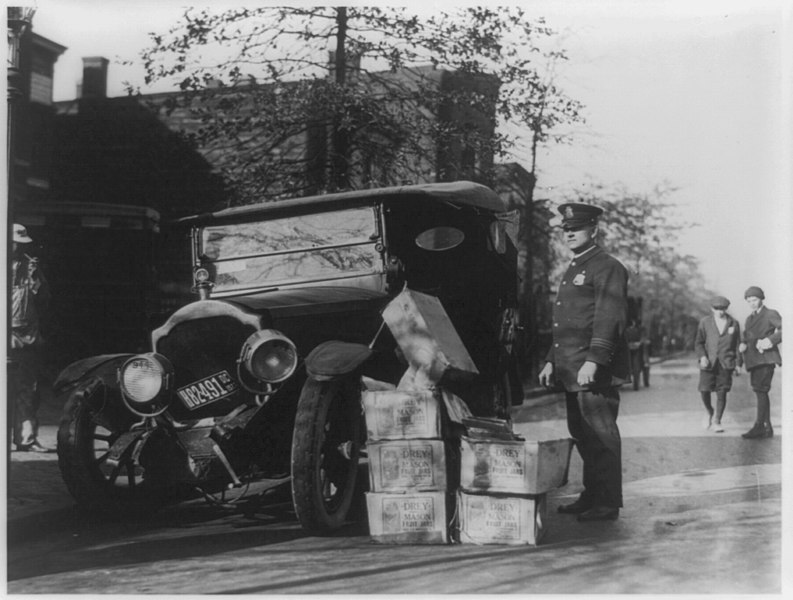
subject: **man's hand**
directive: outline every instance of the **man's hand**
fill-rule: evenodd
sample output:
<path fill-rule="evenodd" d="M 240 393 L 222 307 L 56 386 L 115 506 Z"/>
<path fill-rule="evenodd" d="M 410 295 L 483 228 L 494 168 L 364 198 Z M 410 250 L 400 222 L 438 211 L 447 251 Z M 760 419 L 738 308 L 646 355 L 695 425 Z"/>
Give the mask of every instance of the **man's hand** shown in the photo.
<path fill-rule="evenodd" d="M 553 376 L 554 368 L 552 363 L 547 362 L 542 370 L 539 375 L 539 381 L 540 385 L 547 387 L 552 387 L 553 383 Z"/>
<path fill-rule="evenodd" d="M 709 366 L 709 361 L 707 357 L 706 356 L 702 356 L 699 360 L 699 365 L 700 369 L 707 369 Z"/>
<path fill-rule="evenodd" d="M 745 353 L 745 352 L 747 349 L 748 348 L 746 343 L 741 342 L 738 347 L 738 351 L 741 353 Z"/>
<path fill-rule="evenodd" d="M 762 353 L 766 350 L 773 348 L 773 344 L 769 338 L 764 338 L 759 340 L 758 339 L 756 346 L 758 350 Z"/>
<path fill-rule="evenodd" d="M 590 361 L 585 361 L 577 375 L 577 383 L 583 387 L 589 385 L 594 382 L 595 375 L 597 368 L 597 363 Z"/>

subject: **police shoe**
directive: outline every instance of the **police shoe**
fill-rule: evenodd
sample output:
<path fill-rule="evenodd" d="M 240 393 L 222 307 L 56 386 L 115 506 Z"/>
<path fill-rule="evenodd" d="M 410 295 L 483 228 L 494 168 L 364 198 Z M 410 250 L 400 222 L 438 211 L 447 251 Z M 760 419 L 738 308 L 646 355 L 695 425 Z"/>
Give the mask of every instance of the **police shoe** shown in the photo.
<path fill-rule="evenodd" d="M 601 506 L 596 506 L 586 511 L 581 513 L 577 516 L 577 520 L 581 522 L 600 521 L 612 521 L 617 519 L 619 515 L 619 508 L 615 507 Z"/>
<path fill-rule="evenodd" d="M 580 498 L 573 502 L 565 505 L 558 506 L 557 511 L 563 514 L 580 514 L 592 508 L 593 504 L 589 501 Z"/>
<path fill-rule="evenodd" d="M 773 430 L 771 430 L 771 435 L 767 435 L 766 430 L 762 424 L 755 424 L 750 430 L 741 436 L 745 439 L 759 439 L 773 436 Z"/>

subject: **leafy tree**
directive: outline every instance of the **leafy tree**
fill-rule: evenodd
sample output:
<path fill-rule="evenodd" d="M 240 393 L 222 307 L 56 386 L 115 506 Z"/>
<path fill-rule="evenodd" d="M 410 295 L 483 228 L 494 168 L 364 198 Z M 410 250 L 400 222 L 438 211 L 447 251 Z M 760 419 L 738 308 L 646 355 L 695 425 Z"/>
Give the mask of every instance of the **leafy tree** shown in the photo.
<path fill-rule="evenodd" d="M 174 79 L 185 93 L 181 99 L 170 98 L 165 110 L 190 109 L 191 117 L 185 128 L 232 185 L 235 203 L 349 188 L 466 178 L 489 182 L 493 156 L 503 156 L 514 142 L 514 137 L 496 128 L 496 122 L 512 122 L 530 130 L 536 143 L 543 143 L 554 124 L 578 117 L 578 105 L 545 81 L 538 71 L 546 61 L 563 58 L 562 52 L 541 50 L 555 35 L 540 18 L 530 21 L 519 7 L 465 7 L 453 12 L 433 11 L 421 16 L 404 8 L 367 7 L 289 6 L 186 11 L 181 21 L 164 34 L 151 34 L 152 45 L 142 53 L 148 83 L 165 78 Z"/>

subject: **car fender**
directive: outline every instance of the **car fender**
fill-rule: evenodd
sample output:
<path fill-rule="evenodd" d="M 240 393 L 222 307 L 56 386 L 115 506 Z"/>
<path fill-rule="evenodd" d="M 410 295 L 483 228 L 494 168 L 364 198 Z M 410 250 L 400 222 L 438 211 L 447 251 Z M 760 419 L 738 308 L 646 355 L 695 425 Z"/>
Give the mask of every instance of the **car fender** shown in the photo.
<path fill-rule="evenodd" d="M 315 347 L 305 359 L 306 374 L 311 378 L 318 381 L 326 381 L 340 378 L 353 372 L 366 362 L 372 356 L 373 350 L 365 344 L 352 343 L 333 340 L 322 343 Z"/>
<path fill-rule="evenodd" d="M 117 371 L 122 365 L 127 360 L 135 354 L 105 354 L 78 360 L 65 367 L 59 374 L 53 384 L 53 391 L 59 395 L 71 387 L 83 381 L 90 376 L 99 378 L 107 385 L 113 386 L 117 378 Z"/>

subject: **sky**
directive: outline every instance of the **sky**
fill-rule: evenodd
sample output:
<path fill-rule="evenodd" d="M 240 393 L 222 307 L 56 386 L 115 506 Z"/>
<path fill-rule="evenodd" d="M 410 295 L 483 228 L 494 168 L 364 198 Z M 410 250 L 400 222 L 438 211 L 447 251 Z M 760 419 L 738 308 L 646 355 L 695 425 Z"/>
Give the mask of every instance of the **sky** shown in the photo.
<path fill-rule="evenodd" d="M 650 194 L 657 185 L 668 184 L 678 189 L 670 199 L 676 206 L 670 218 L 698 224 L 680 234 L 680 252 L 698 257 L 710 289 L 731 299 L 733 315 L 742 320 L 748 312 L 742 293 L 749 285 L 758 285 L 766 291 L 767 304 L 788 315 L 792 297 L 790 231 L 793 220 L 791 205 L 791 67 L 793 22 L 788 0 L 581 0 L 521 2 L 529 16 L 543 16 L 547 24 L 559 32 L 559 43 L 570 58 L 560 68 L 556 80 L 567 94 L 585 104 L 586 125 L 575 129 L 572 144 L 546 147 L 538 156 L 538 196 L 560 201 L 566 192 L 590 185 L 623 186 L 633 193 Z M 147 32 L 163 32 L 180 17 L 182 3 L 162 0 L 158 3 L 111 0 L 38 0 L 33 31 L 69 48 L 55 64 L 55 100 L 72 99 L 81 76 L 83 56 L 103 56 L 110 59 L 108 95 L 124 95 L 124 81 L 142 85 L 143 69 L 138 65 L 124 66 L 115 61 L 134 58 L 148 42 Z"/>

